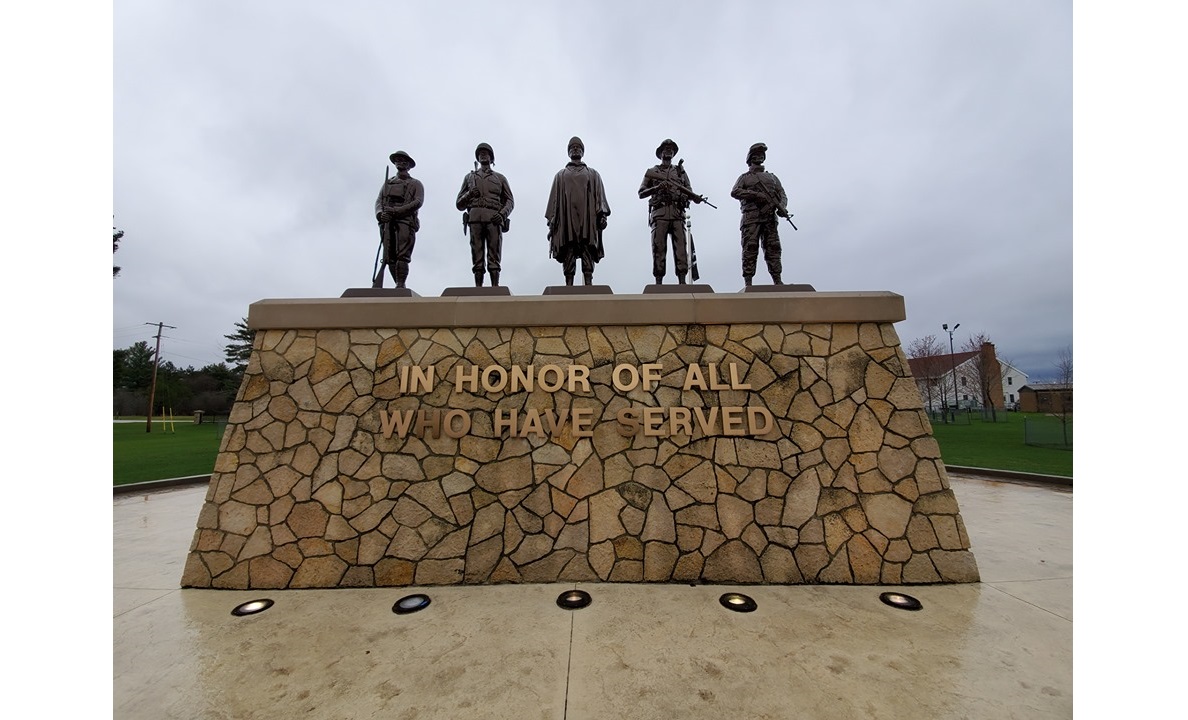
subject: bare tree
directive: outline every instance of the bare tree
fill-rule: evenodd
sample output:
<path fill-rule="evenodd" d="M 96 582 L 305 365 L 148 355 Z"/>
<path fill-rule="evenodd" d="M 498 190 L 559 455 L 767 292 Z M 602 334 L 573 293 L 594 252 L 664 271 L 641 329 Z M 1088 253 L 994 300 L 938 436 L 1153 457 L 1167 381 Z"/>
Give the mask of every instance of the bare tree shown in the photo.
<path fill-rule="evenodd" d="M 922 395 L 927 396 L 928 408 L 932 409 L 934 393 L 939 392 L 943 407 L 947 408 L 947 399 L 942 385 L 945 374 L 949 369 L 945 361 L 946 353 L 938 338 L 933 334 L 910 341 L 906 348 L 908 358 L 915 361 L 913 374 Z"/>
<path fill-rule="evenodd" d="M 1002 381 L 1001 366 L 994 351 L 994 347 L 989 337 L 983 334 L 970 337 L 962 347 L 962 351 L 976 353 L 967 363 L 968 370 L 965 375 L 966 381 L 973 381 L 983 409 L 989 409 L 993 421 L 997 421 L 997 413 L 996 401 L 1001 401 L 1001 393 Z"/>
<path fill-rule="evenodd" d="M 1073 355 L 1072 346 L 1069 345 L 1059 353 L 1055 366 L 1057 370 L 1057 382 L 1064 387 L 1060 388 L 1060 415 L 1064 445 L 1069 447 L 1069 425 L 1072 413 Z"/>

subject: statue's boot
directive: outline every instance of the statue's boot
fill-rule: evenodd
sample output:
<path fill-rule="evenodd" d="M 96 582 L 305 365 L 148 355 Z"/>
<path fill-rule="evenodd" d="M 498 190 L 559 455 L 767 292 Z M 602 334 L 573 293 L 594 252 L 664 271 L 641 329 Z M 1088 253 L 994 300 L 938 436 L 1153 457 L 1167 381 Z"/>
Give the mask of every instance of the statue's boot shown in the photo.
<path fill-rule="evenodd" d="M 682 274 L 678 276 L 678 284 L 683 285 L 687 284 L 686 283 L 686 275 Z"/>
<path fill-rule="evenodd" d="M 780 274 L 772 274 L 773 285 L 783 285 Z"/>
<path fill-rule="evenodd" d="M 490 271 L 491 285 L 493 287 L 499 286 L 499 279 L 500 271 Z"/>
<path fill-rule="evenodd" d="M 588 286 L 592 285 L 592 273 L 584 273 L 583 276 L 584 281 L 584 285 Z"/>
<path fill-rule="evenodd" d="M 402 261 L 395 262 L 394 277 L 397 288 L 405 288 L 405 284 L 409 273 L 409 263 Z"/>
<path fill-rule="evenodd" d="M 566 286 L 572 286 L 574 282 L 574 274 L 565 274 L 565 282 Z"/>
<path fill-rule="evenodd" d="M 752 285 L 752 277 L 746 276 L 744 276 L 744 283 L 746 287 L 751 287 Z"/>
<path fill-rule="evenodd" d="M 663 276 L 654 276 L 657 285 L 663 284 Z"/>
<path fill-rule="evenodd" d="M 484 273 L 482 272 L 475 272 L 474 275 L 475 283 L 475 287 L 483 287 Z"/>

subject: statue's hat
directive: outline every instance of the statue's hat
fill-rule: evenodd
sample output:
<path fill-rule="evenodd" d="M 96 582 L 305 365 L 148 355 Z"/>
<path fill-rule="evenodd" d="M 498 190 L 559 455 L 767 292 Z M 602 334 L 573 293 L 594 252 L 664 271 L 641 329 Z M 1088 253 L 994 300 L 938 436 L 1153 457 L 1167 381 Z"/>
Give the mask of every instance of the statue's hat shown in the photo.
<path fill-rule="evenodd" d="M 394 165 L 399 157 L 408 162 L 410 168 L 414 168 L 416 164 L 412 157 L 402 150 L 399 150 L 390 155 L 390 160 Z"/>
<path fill-rule="evenodd" d="M 661 150 L 666 146 L 672 146 L 674 156 L 679 150 L 679 148 L 676 142 L 671 139 L 664 139 L 656 149 L 655 153 L 658 159 L 661 154 Z"/>
<path fill-rule="evenodd" d="M 572 137 L 567 145 L 567 149 L 572 146 L 576 144 L 584 150 L 584 144 L 580 138 L 576 136 Z"/>
<path fill-rule="evenodd" d="M 492 148 L 489 144 L 484 142 L 478 145 L 475 150 L 475 158 L 477 161 L 479 152 L 484 149 L 487 150 L 490 155 L 491 163 L 495 163 L 495 154 Z"/>

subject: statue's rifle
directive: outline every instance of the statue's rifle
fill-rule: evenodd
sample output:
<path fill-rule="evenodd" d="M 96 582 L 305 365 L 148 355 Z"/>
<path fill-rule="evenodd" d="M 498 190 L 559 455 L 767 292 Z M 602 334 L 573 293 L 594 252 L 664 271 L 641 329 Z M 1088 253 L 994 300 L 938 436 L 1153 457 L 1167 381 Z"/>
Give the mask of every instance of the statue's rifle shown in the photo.
<path fill-rule="evenodd" d="M 476 175 L 478 168 L 478 162 L 477 159 L 474 163 L 474 170 L 467 175 L 468 191 L 468 195 L 473 194 L 477 184 Z M 468 234 L 469 218 L 469 210 L 463 212 L 462 219 L 464 237 Z"/>
<path fill-rule="evenodd" d="M 717 206 L 711 203 L 706 196 L 695 193 L 691 188 L 672 180 L 666 179 L 661 182 L 669 184 L 688 197 L 696 200 L 710 206 L 711 208 L 718 209 Z M 683 158 L 678 161 L 677 168 L 683 171 Z"/>
<path fill-rule="evenodd" d="M 783 209 L 787 212 L 786 208 L 781 207 L 778 201 L 772 193 L 761 180 L 757 180 L 757 185 L 761 188 L 773 205 L 774 205 L 779 209 Z M 787 213 L 789 214 L 783 216 L 795 230 L 799 230 L 791 219 L 793 213 Z"/>
<path fill-rule="evenodd" d="M 384 244 L 384 236 L 387 223 L 380 223 L 380 232 L 381 236 L 379 245 L 377 248 L 375 263 L 373 270 L 373 288 L 377 288 L 382 287 L 382 275 L 383 269 L 379 263 L 380 257 Z M 385 166 L 385 176 L 384 186 L 385 191 L 390 179 L 390 170 L 387 164 Z M 381 212 L 383 212 L 383 205 L 382 201 L 383 191 L 381 191 Z"/>

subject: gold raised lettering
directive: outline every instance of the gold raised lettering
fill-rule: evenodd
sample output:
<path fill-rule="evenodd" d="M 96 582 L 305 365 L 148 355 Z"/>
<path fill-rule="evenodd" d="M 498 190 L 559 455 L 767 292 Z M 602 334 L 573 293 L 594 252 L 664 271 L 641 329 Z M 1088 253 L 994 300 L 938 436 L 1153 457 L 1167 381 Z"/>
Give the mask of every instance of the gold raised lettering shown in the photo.
<path fill-rule="evenodd" d="M 457 439 L 462 437 L 468 433 L 471 427 L 471 419 L 469 414 L 464 411 L 455 409 L 447 411 L 444 415 L 442 422 L 443 430 L 445 435 L 450 438 Z M 456 428 L 454 426 L 454 419 L 461 419 L 460 425 Z"/>
<path fill-rule="evenodd" d="M 666 434 L 664 428 L 665 412 L 664 408 L 650 407 L 643 408 L 643 431 L 645 437 L 659 437 Z"/>
<path fill-rule="evenodd" d="M 630 437 L 638 434 L 639 428 L 638 411 L 633 408 L 628 407 L 620 409 L 617 415 L 617 420 L 620 425 L 617 429 L 620 435 L 626 437 Z"/>
<path fill-rule="evenodd" d="M 744 423 L 743 407 L 723 407 L 721 410 L 722 426 L 723 434 L 729 436 L 741 436 L 746 434 Z"/>
<path fill-rule="evenodd" d="M 742 390 L 751 389 L 751 385 L 742 383 L 738 376 L 738 369 L 735 363 L 729 363 L 730 385 L 731 389 Z"/>
<path fill-rule="evenodd" d="M 381 428 L 381 433 L 386 440 L 391 437 L 393 430 L 397 431 L 397 437 L 402 438 L 406 437 L 408 431 L 414 414 L 413 410 L 396 411 L 390 414 L 385 410 L 380 410 Z"/>
<path fill-rule="evenodd" d="M 659 363 L 646 363 L 642 365 L 642 374 L 644 389 L 649 391 L 658 383 L 662 376 L 661 370 L 663 369 L 663 365 Z"/>
<path fill-rule="evenodd" d="M 688 365 L 685 380 L 683 384 L 683 390 L 689 390 L 694 388 L 703 390 L 708 389 L 702 372 L 699 366 L 695 364 Z"/>
<path fill-rule="evenodd" d="M 670 431 L 670 435 L 676 435 L 682 432 L 688 436 L 692 436 L 691 411 L 688 407 L 677 406 L 669 409 Z"/>
<path fill-rule="evenodd" d="M 572 407 L 571 414 L 573 429 L 573 435 L 576 437 L 593 437 L 593 432 L 592 425 L 594 418 L 594 412 L 592 408 L 588 408 Z"/>
<path fill-rule="evenodd" d="M 477 393 L 479 386 L 479 369 L 477 365 L 470 365 L 464 368 L 462 364 L 456 365 L 455 392 L 461 392 L 466 391 L 472 393 Z M 468 384 L 469 388 L 465 389 Z"/>
<path fill-rule="evenodd" d="M 767 434 L 774 426 L 774 417 L 768 409 L 763 407 L 747 407 L 748 422 L 750 429 L 750 435 L 755 436 L 759 436 Z M 761 426 L 759 421 L 761 419 L 765 421 Z"/>
<path fill-rule="evenodd" d="M 638 371 L 634 366 L 627 364 L 620 364 L 615 367 L 612 373 L 612 379 L 614 387 L 620 391 L 630 391 L 636 388 L 639 383 L 639 375 Z M 627 371 L 629 378 L 628 383 L 621 382 L 620 377 L 623 371 Z"/>
<path fill-rule="evenodd" d="M 577 392 L 577 386 L 581 384 L 582 392 L 590 392 L 589 382 L 588 378 L 590 370 L 587 366 L 579 365 L 570 365 L 567 388 L 570 393 Z"/>

